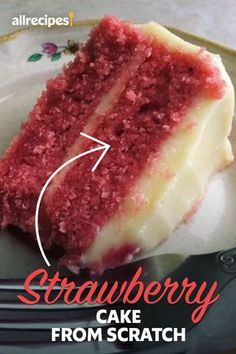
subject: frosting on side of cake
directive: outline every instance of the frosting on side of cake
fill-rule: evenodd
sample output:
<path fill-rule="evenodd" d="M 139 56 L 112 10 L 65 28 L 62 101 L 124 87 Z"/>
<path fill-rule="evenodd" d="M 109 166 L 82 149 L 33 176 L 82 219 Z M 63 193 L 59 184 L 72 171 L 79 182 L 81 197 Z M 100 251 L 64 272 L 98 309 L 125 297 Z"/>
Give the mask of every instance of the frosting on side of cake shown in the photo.
<path fill-rule="evenodd" d="M 81 263 L 77 255 L 83 255 L 96 239 L 100 239 L 100 231 L 119 215 L 125 215 L 129 218 L 127 207 L 124 202 L 131 191 L 137 184 L 137 180 L 152 168 L 152 159 L 157 160 L 158 166 L 161 151 L 170 138 L 175 135 L 179 125 L 186 120 L 186 115 L 202 96 L 215 101 L 220 100 L 224 93 L 225 83 L 222 79 L 218 67 L 212 61 L 206 51 L 199 49 L 194 53 L 167 46 L 157 38 L 142 32 L 139 27 L 141 43 L 137 48 L 136 53 L 143 55 L 143 62 L 130 72 L 129 80 L 124 84 L 121 94 L 107 111 L 99 117 L 94 132 L 96 138 L 110 144 L 111 148 L 94 175 L 90 170 L 98 156 L 91 155 L 87 158 L 80 161 L 67 171 L 66 176 L 57 186 L 46 204 L 46 213 L 52 226 L 50 234 L 50 241 L 60 243 L 65 250 L 65 263 Z M 126 235 L 123 226 L 123 219 L 118 217 L 118 226 L 124 233 L 127 249 L 134 248 L 135 252 L 140 245 L 129 244 L 132 238 Z M 141 203 L 136 200 L 133 212 L 134 218 L 138 220 L 138 209 Z M 90 142 L 84 142 L 80 148 L 85 151 L 92 147 Z M 117 23 L 118 33 L 122 27 L 122 23 Z M 144 211 L 149 207 L 143 203 Z M 108 233 L 108 237 L 113 237 L 113 233 Z M 125 245 L 122 245 L 122 258 Z"/>
<path fill-rule="evenodd" d="M 125 214 L 111 219 L 107 225 L 103 227 L 89 249 L 82 255 L 81 259 L 84 266 L 104 269 L 104 260 L 110 253 L 121 250 L 127 242 L 133 246 L 134 253 L 140 251 L 146 251 L 155 247 L 168 237 L 181 222 L 202 195 L 210 178 L 215 172 L 233 161 L 233 155 L 228 137 L 231 129 L 234 106 L 234 90 L 229 77 L 226 72 L 219 56 L 209 53 L 211 59 L 220 70 L 221 76 L 226 83 L 226 89 L 223 97 L 217 101 L 207 98 L 201 98 L 188 113 L 186 118 L 180 125 L 176 133 L 165 144 L 158 159 L 153 161 L 151 170 L 146 171 L 136 184 L 132 192 L 126 199 L 124 205 Z M 182 51 L 199 53 L 199 47 L 190 44 L 177 37 L 161 26 L 152 23 L 142 26 L 143 30 L 162 39 L 170 47 L 176 48 L 180 46 Z M 132 259 L 132 252 L 126 254 L 126 260 Z"/>

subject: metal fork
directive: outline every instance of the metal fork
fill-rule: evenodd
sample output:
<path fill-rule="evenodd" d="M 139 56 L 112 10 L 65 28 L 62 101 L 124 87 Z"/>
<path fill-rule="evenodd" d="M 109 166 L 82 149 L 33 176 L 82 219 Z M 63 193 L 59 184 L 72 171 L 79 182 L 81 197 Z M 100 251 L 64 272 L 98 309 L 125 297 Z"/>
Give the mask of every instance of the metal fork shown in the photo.
<path fill-rule="evenodd" d="M 109 343 L 105 341 L 100 342 L 64 343 L 59 342 L 55 343 L 51 343 L 51 327 L 67 327 L 72 328 L 81 327 L 86 328 L 90 327 L 94 328 L 102 326 L 104 333 L 109 325 L 101 325 L 96 322 L 96 312 L 102 308 L 119 310 L 127 307 L 120 303 L 113 305 L 91 305 L 87 304 L 81 305 L 67 305 L 61 301 L 51 305 L 40 302 L 35 305 L 26 305 L 18 301 L 17 296 L 21 294 L 27 296 L 24 290 L 24 279 L 7 279 L 5 280 L 0 280 L 0 354 L 29 353 L 41 353 L 44 349 L 48 353 L 73 353 L 77 352 L 86 353 L 121 353 L 133 352 L 133 345 L 125 345 L 122 343 Z M 142 265 L 145 274 L 150 267 L 150 260 L 146 260 L 127 265 L 112 271 L 107 272 L 96 280 L 101 283 L 106 280 L 111 285 L 115 279 L 119 282 L 130 279 L 140 265 Z M 88 280 L 86 274 L 82 274 L 77 276 L 71 274 L 69 280 L 70 281 L 74 280 L 76 284 L 81 284 L 84 280 Z M 35 283 L 32 288 L 42 295 L 46 290 Z M 58 286 L 54 288 L 53 293 L 61 288 Z M 135 348 L 135 351 L 139 348 Z"/>
<path fill-rule="evenodd" d="M 24 305 L 18 301 L 17 294 L 24 294 L 23 280 L 0 280 L 0 354 L 43 353 L 45 350 L 47 354 L 76 353 L 99 353 L 103 354 L 114 353 L 139 353 L 143 352 L 154 353 L 179 353 L 185 350 L 184 344 L 176 343 L 168 346 L 163 343 L 138 342 L 128 343 L 102 341 L 77 343 L 78 342 L 51 342 L 51 327 L 67 327 L 72 328 L 81 327 L 86 328 L 90 327 L 95 328 L 101 325 L 96 322 L 96 313 L 98 309 L 103 308 L 110 309 L 114 308 L 118 310 L 122 308 L 140 308 L 142 312 L 142 322 L 141 327 L 185 327 L 190 331 L 192 327 L 190 312 L 194 310 L 182 302 L 175 306 L 174 311 L 172 306 L 165 302 L 150 306 L 141 301 L 134 306 L 128 306 L 121 303 L 114 305 L 67 305 L 62 302 L 52 305 L 47 305 L 42 302 L 36 305 Z M 236 254 L 235 250 L 224 253 L 190 257 L 170 275 L 175 280 L 180 280 L 187 276 L 197 282 L 217 280 L 221 289 L 227 285 L 235 276 L 235 266 Z M 108 280 L 111 285 L 113 280 L 129 279 L 141 264 L 143 268 L 144 282 L 147 283 L 153 280 L 158 280 L 157 257 L 151 258 L 130 264 L 105 273 L 98 281 Z M 83 276 L 79 277 L 71 276 L 71 280 L 75 280 L 79 285 L 83 279 Z M 46 290 L 35 284 L 33 288 L 42 294 Z M 109 325 L 107 324 L 102 327 L 105 332 Z M 53 289 L 57 291 L 60 287 Z"/>

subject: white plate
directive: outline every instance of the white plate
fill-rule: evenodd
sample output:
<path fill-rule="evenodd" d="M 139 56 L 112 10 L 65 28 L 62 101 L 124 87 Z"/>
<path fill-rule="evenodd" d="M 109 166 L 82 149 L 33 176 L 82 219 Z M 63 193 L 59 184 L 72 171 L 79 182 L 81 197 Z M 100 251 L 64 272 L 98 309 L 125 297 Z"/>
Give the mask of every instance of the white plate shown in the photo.
<path fill-rule="evenodd" d="M 68 55 L 64 53 L 68 40 L 85 42 L 90 31 L 94 21 L 87 21 L 74 27 L 39 29 L 24 30 L 0 39 L 0 101 L 1 105 L 0 116 L 0 154 L 2 155 L 12 138 L 18 131 L 20 124 L 27 119 L 28 114 L 32 108 L 36 99 L 44 87 L 46 79 L 53 77 L 61 68 L 64 64 L 73 59 L 73 54 Z M 218 174 L 212 179 L 207 189 L 206 196 L 197 212 L 189 222 L 180 226 L 167 241 L 150 253 L 149 255 L 174 253 L 184 255 L 207 253 L 231 248 L 236 246 L 236 232 L 235 228 L 236 222 L 236 164 L 232 164 L 229 168 Z M 41 264 L 40 252 L 28 245 L 25 239 L 20 239 L 13 233 L 6 230 L 1 232 L 0 245 L 1 268 L 0 275 L 7 272 L 14 274 L 13 268 L 19 264 L 27 271 Z M 210 50 L 220 54 L 233 81 L 236 82 L 236 52 L 200 38 L 174 29 L 173 31 L 180 36 L 199 45 L 205 46 Z M 234 123 L 233 131 L 231 136 L 234 152 L 236 152 L 236 128 Z M 9 271 L 9 261 L 13 267 Z M 50 52 L 46 54 L 42 50 Z"/>

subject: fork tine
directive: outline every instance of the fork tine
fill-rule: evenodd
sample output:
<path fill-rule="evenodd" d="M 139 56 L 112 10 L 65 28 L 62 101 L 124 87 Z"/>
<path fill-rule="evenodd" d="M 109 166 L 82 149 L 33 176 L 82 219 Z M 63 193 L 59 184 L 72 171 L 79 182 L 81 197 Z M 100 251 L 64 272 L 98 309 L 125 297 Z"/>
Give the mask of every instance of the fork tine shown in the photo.
<path fill-rule="evenodd" d="M 5 343 L 0 344 L 0 354 L 42 354 L 42 352 L 46 352 L 48 354 L 63 354 L 86 353 L 90 354 L 94 353 L 99 354 L 110 354 L 127 353 L 127 350 L 124 349 L 115 344 L 104 341 L 100 342 L 84 342 L 76 343 L 78 342 L 65 343 L 61 342 L 51 343 L 50 340 L 50 335 L 48 331 L 48 336 L 49 340 L 44 340 L 48 337 L 44 333 L 35 331 L 33 337 L 37 339 L 35 342 L 29 340 L 29 335 L 28 331 L 22 331 L 17 337 L 21 336 L 25 340 L 21 342 L 12 341 L 12 332 L 4 332 L 0 331 L 0 339 L 3 335 L 6 339 Z"/>

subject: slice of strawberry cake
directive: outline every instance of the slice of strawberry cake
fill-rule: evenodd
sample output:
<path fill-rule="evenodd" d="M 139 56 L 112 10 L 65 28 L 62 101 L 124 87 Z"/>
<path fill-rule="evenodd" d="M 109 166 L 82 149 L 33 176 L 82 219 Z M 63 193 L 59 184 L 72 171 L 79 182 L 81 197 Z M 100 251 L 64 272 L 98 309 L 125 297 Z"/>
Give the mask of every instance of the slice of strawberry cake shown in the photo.
<path fill-rule="evenodd" d="M 0 162 L 0 222 L 2 228 L 12 224 L 34 234 L 35 208 L 41 189 L 49 177 L 61 164 L 84 151 L 92 149 L 97 144 L 79 135 L 82 131 L 110 145 L 110 149 L 95 171 L 91 171 L 101 152 L 90 154 L 69 165 L 54 178 L 47 189 L 41 205 L 39 222 L 41 238 L 45 248 L 57 243 L 65 252 L 61 262 L 72 269 L 87 268 L 100 271 L 131 260 L 134 255 L 151 249 L 169 236 L 191 210 L 201 196 L 212 174 L 234 160 L 228 138 L 231 128 L 234 105 L 234 93 L 232 85 L 219 56 L 182 40 L 161 26 L 153 23 L 138 26 L 122 22 L 113 17 L 104 17 L 92 32 L 86 45 L 77 53 L 74 61 L 67 65 L 57 77 L 48 81 L 45 89 L 18 135 L 13 141 Z"/>

